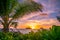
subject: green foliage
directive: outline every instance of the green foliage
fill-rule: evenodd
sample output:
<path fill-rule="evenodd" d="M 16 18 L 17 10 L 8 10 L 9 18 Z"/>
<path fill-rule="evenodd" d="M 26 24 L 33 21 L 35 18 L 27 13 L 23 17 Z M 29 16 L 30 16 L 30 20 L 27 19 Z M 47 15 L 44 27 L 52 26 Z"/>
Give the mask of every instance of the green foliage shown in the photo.
<path fill-rule="evenodd" d="M 53 25 L 51 29 L 47 30 L 46 29 L 38 30 L 38 32 L 35 32 L 31 31 L 30 33 L 26 34 L 22 34 L 18 32 L 10 32 L 4 33 L 6 32 L 0 32 L 0 40 L 58 40 L 56 39 L 60 40 L 60 26 L 57 26 Z"/>

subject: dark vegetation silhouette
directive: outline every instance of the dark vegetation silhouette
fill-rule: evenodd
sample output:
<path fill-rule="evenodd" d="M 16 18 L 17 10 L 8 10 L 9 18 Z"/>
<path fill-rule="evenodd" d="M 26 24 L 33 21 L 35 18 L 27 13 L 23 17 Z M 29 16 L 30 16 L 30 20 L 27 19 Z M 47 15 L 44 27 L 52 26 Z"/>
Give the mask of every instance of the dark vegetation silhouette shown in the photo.
<path fill-rule="evenodd" d="M 28 34 L 22 34 L 18 32 L 10 32 L 4 33 L 6 32 L 0 32 L 0 40 L 58 40 L 56 39 L 60 40 L 60 26 L 57 26 L 53 25 L 52 28 L 48 29 L 50 30 L 44 29 L 36 31 L 38 32 L 33 32 L 33 31 Z"/>

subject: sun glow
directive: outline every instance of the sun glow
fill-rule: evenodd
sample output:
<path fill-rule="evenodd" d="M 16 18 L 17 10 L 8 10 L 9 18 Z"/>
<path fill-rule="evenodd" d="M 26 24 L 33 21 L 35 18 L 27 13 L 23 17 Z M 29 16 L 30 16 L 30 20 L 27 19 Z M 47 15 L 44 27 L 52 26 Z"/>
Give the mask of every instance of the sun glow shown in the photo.
<path fill-rule="evenodd" d="M 36 29 L 35 26 L 36 28 L 36 24 L 34 23 L 32 23 L 29 25 L 31 29 Z"/>
<path fill-rule="evenodd" d="M 32 29 L 38 29 L 38 24 L 36 23 L 30 23 L 26 25 Z"/>

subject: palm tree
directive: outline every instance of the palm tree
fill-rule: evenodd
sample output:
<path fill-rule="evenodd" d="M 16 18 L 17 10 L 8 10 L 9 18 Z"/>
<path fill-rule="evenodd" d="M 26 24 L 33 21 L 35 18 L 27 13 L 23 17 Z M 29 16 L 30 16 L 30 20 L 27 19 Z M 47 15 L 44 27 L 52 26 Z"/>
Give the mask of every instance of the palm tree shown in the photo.
<path fill-rule="evenodd" d="M 38 10 L 42 11 L 43 6 L 40 4 L 35 3 L 37 2 L 32 1 L 29 3 L 20 3 L 16 0 L 0 0 L 0 18 L 1 18 L 0 22 L 3 26 L 4 27 L 3 30 L 4 32 L 8 32 L 9 30 L 9 26 L 12 25 L 13 21 L 17 19 L 18 18 L 22 17 L 22 16 L 31 12 L 38 11 Z"/>

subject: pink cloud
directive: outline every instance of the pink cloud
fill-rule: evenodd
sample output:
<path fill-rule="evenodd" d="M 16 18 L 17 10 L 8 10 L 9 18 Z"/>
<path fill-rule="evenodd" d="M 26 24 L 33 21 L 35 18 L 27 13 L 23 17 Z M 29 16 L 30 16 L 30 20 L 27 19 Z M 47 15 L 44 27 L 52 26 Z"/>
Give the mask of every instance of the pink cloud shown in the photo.
<path fill-rule="evenodd" d="M 35 16 L 37 16 L 42 12 L 33 12 L 27 15 L 25 15 L 21 18 L 18 20 L 26 20 Z"/>

